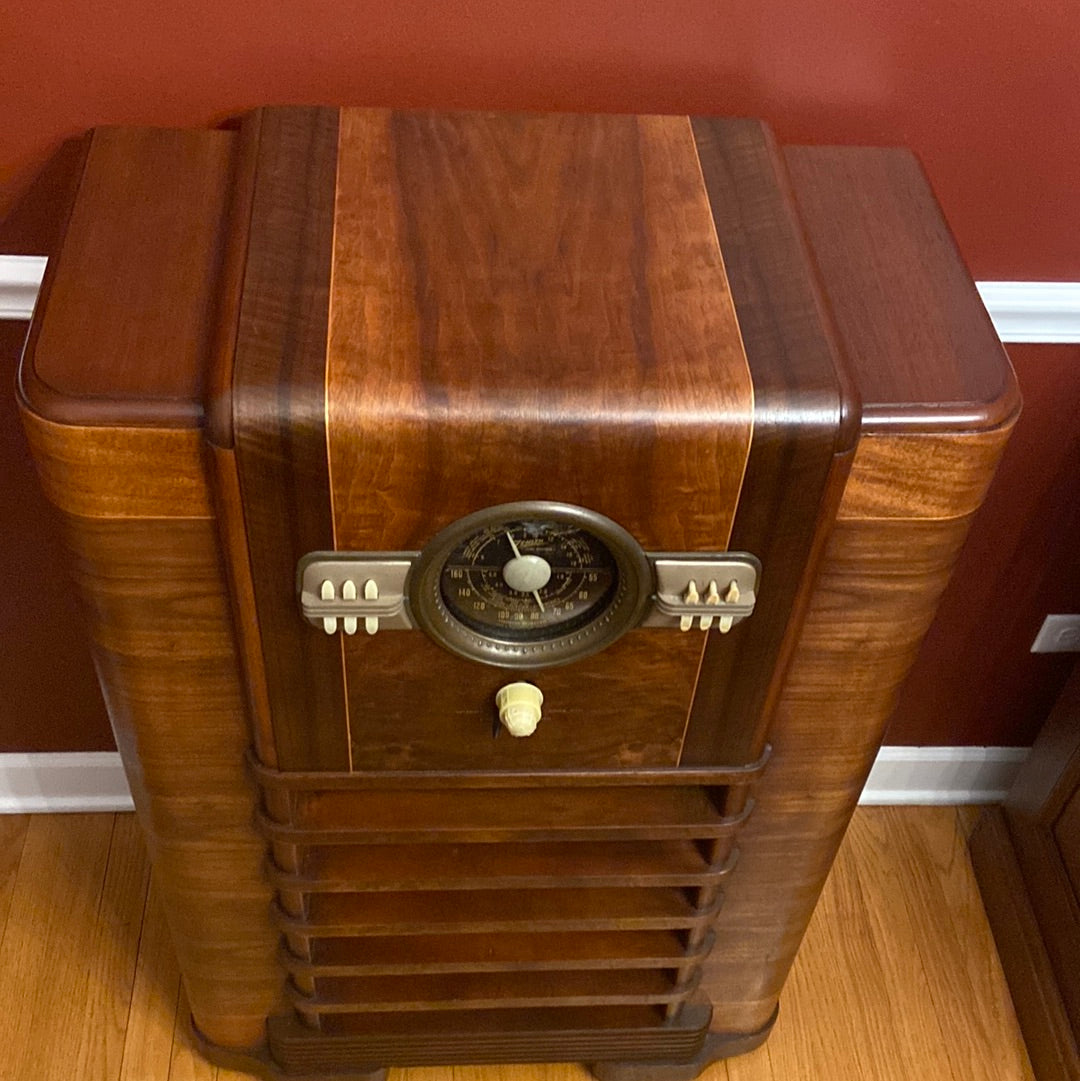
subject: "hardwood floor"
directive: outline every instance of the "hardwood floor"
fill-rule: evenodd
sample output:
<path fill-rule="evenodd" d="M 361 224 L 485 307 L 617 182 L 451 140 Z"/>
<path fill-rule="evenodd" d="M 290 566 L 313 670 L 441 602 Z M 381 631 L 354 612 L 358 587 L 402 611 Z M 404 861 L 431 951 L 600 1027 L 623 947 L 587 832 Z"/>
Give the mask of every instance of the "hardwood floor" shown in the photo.
<path fill-rule="evenodd" d="M 859 808 L 782 997 L 780 1018 L 769 1042 L 752 1054 L 717 1064 L 703 1075 L 707 1081 L 983 1081 L 1021 1081 L 1033 1078 L 965 849 L 976 810 L 967 808 Z M 43 815 L 0 817 L 0 1080 L 9 1081 L 239 1081 L 247 1076 L 210 1066 L 191 1049 L 185 1034 L 183 991 L 133 815 Z M 393 1081 L 579 1081 L 589 1076 L 577 1065 L 393 1070 Z"/>

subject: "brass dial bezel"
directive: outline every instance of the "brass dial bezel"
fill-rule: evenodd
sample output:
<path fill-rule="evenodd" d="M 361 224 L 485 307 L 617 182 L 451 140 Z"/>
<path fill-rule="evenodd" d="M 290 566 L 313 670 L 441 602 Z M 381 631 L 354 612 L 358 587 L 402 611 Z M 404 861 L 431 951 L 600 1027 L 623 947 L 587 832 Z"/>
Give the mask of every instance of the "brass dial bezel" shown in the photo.
<path fill-rule="evenodd" d="M 438 533 L 421 552 L 409 582 L 410 609 L 416 622 L 435 642 L 457 655 L 486 664 L 513 669 L 533 669 L 566 664 L 604 649 L 641 621 L 653 591 L 652 570 L 643 549 L 627 531 L 607 517 L 579 506 L 535 499 L 491 506 L 459 519 Z M 604 545 L 615 563 L 617 578 L 614 594 L 604 608 L 589 622 L 569 632 L 526 641 L 513 640 L 478 631 L 464 624 L 448 607 L 442 595 L 441 578 L 446 558 L 461 544 L 480 531 L 511 522 L 532 519 L 563 522 L 589 532 Z"/>

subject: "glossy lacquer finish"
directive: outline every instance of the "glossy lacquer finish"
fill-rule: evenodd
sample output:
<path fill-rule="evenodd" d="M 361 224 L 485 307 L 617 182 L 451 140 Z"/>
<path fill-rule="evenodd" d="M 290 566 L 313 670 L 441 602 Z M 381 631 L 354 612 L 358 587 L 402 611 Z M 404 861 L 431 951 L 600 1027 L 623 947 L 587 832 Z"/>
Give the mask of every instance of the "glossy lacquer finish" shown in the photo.
<path fill-rule="evenodd" d="M 161 884 L 197 1030 L 208 1055 L 267 1076 L 369 1076 L 386 1065 L 580 1059 L 604 1077 L 687 1077 L 766 1038 L 787 973 L 890 713 L 1018 407 L 1011 374 L 924 182 L 904 151 L 778 149 L 763 126 L 746 121 L 271 108 L 229 133 L 95 133 L 59 260 L 53 262 L 21 378 L 23 413 L 47 492 L 62 511 L 112 717 Z M 481 507 L 524 498 L 583 504 L 616 520 L 650 550 L 747 549 L 763 560 L 757 611 L 728 634 L 638 629 L 593 657 L 533 673 L 547 710 L 535 737 L 492 737 L 494 691 L 511 676 L 452 655 L 413 630 L 330 637 L 298 616 L 295 562 L 314 549 L 419 550 L 443 526 Z"/>

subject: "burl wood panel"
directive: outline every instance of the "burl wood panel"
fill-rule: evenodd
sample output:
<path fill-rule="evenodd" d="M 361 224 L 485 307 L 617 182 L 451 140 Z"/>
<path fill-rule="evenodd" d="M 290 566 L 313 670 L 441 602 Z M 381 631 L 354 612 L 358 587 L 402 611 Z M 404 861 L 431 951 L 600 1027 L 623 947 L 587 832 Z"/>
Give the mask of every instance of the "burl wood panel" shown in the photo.
<path fill-rule="evenodd" d="M 348 551 L 419 550 L 443 526 L 482 507 L 529 497 L 586 505 L 615 519 L 649 550 L 725 549 L 752 434 L 753 392 L 691 131 L 686 118 L 451 114 L 342 110 L 339 144 L 327 382 L 329 457 L 336 547 Z M 343 643 L 354 766 L 434 768 L 673 765 L 678 762 L 703 638 L 640 630 L 598 657 L 543 673 L 546 724 L 530 741 L 491 740 L 492 698 L 506 675 L 450 656 L 429 642 L 395 634 L 347 639 Z M 626 694 L 625 672 L 638 671 L 649 694 Z"/>
<path fill-rule="evenodd" d="M 752 391 L 691 132 L 685 118 L 410 113 L 344 109 L 340 142 L 328 371 L 330 459 L 338 546 L 347 550 L 418 549 L 439 529 L 474 509 L 528 496 L 588 505 L 626 527 L 648 549 L 694 549 L 725 545 L 742 478 L 751 425 Z"/>

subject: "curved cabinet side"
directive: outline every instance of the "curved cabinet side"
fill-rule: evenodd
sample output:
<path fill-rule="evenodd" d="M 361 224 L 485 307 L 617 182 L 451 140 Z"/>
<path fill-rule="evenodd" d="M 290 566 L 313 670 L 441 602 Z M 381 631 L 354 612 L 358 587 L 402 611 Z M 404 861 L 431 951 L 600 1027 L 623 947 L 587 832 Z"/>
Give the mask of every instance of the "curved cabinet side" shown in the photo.
<path fill-rule="evenodd" d="M 882 739 L 902 682 L 914 662 L 976 508 L 1009 433 L 1008 426 L 993 433 L 954 436 L 955 450 L 970 441 L 970 455 L 956 454 L 960 469 L 939 475 L 931 490 L 937 512 L 948 511 L 946 492 L 954 491 L 950 513 L 919 514 L 920 500 L 894 504 L 891 518 L 866 513 L 881 508 L 882 498 L 864 498 L 883 478 L 862 464 L 881 461 L 887 437 L 868 437 L 859 448 L 770 732 L 773 758 L 754 795 L 758 806 L 739 836 L 740 862 L 726 891 L 714 949 L 701 986 L 714 1002 L 713 1031 L 754 1031 L 769 1020 Z M 889 455 L 911 470 L 925 469 L 932 457 L 929 445 L 905 457 L 903 443 Z M 981 461 L 982 484 L 971 484 L 971 457 Z"/>
<path fill-rule="evenodd" d="M 197 451 L 172 456 L 175 471 L 164 473 L 154 444 L 177 445 L 185 433 L 160 431 L 139 441 L 136 454 L 124 429 L 99 429 L 76 450 L 77 436 L 24 411 L 24 421 L 52 498 L 59 505 L 74 578 L 85 607 L 94 658 L 175 943 L 190 1004 L 200 1030 L 220 1044 L 241 1048 L 263 1043 L 266 1017 L 279 1005 L 281 979 L 274 958 L 278 937 L 269 924 L 270 894 L 262 875 L 264 845 L 254 829 L 255 797 L 243 766 L 250 739 L 215 520 L 208 515 L 209 493 Z M 145 478 L 126 515 L 111 481 L 118 475 Z"/>

